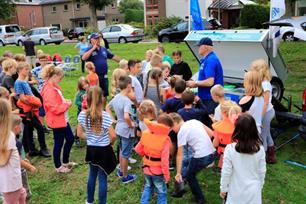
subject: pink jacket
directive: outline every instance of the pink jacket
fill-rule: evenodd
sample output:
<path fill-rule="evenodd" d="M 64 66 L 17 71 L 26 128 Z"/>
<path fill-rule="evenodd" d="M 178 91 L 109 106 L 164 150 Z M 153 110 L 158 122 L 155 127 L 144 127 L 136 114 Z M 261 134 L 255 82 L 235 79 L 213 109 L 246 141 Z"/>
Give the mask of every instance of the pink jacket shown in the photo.
<path fill-rule="evenodd" d="M 41 91 L 41 95 L 43 98 L 43 103 L 46 114 L 46 119 L 47 125 L 51 128 L 62 128 L 67 126 L 67 122 L 65 118 L 65 112 L 69 110 L 70 105 L 63 97 L 61 92 L 61 88 L 57 86 L 46 81 Z"/>

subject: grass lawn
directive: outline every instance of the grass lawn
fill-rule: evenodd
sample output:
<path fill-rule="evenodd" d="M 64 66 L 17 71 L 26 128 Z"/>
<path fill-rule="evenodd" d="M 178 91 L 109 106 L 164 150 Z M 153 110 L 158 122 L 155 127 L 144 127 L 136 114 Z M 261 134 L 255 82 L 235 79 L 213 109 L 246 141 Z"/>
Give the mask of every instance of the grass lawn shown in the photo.
<path fill-rule="evenodd" d="M 84 203 L 86 196 L 86 185 L 88 169 L 84 163 L 85 153 L 85 142 L 82 142 L 82 147 L 80 148 L 73 146 L 71 153 L 71 160 L 80 164 L 74 169 L 72 173 L 65 175 L 60 175 L 55 173 L 52 159 L 36 158 L 31 160 L 38 169 L 38 173 L 34 175 L 30 175 L 30 183 L 33 195 L 30 203 L 41 204 L 57 204 Z M 300 138 L 280 149 L 277 153 L 278 163 L 275 165 L 268 165 L 263 195 L 263 201 L 267 204 L 277 203 L 288 204 L 301 204 L 306 202 L 306 172 L 304 168 L 287 165 L 284 161 L 290 159 L 301 163 L 306 164 L 306 142 Z M 281 52 L 290 72 L 289 77 L 285 84 L 285 96 L 292 95 L 294 103 L 300 105 L 302 102 L 302 91 L 306 85 L 306 42 L 294 42 L 281 44 Z M 126 203 L 129 204 L 139 203 L 140 196 L 143 188 L 143 180 L 142 175 L 141 162 L 137 162 L 136 164 L 132 164 L 132 173 L 136 173 L 139 177 L 134 183 L 123 185 L 114 173 L 108 177 L 108 204 Z M 215 173 L 210 169 L 205 169 L 198 175 L 198 179 L 208 201 L 213 204 L 221 203 L 219 196 L 219 185 L 220 175 Z M 144 53 L 147 49 L 155 48 L 156 44 L 111 44 L 112 52 L 125 59 L 143 59 Z M 196 72 L 198 65 L 192 54 L 184 43 L 176 44 L 165 44 L 167 54 L 176 49 L 180 49 L 183 53 L 184 61 L 188 62 L 194 73 Z M 74 99 L 77 79 L 81 76 L 81 72 L 77 71 L 70 76 L 66 76 L 61 85 L 63 89 L 65 97 L 69 99 Z M 59 46 L 53 45 L 43 46 L 45 47 L 38 46 L 38 49 L 43 49 L 44 52 L 52 54 L 59 53 L 63 56 L 67 54 L 73 55 L 77 54 L 73 44 L 64 44 Z M 280 124 L 286 131 L 279 136 L 275 142 L 279 144 L 292 136 L 297 130 L 297 124 Z M 178 199 L 174 199 L 168 196 L 169 203 L 191 203 L 191 194 L 189 191 L 184 198 Z M 20 47 L 12 46 L 0 47 L 0 55 L 7 50 L 17 53 L 24 53 Z M 70 123 L 75 127 L 76 121 L 76 107 L 74 106 L 69 110 L 70 118 Z M 51 151 L 53 142 L 51 133 L 46 136 Z M 109 75 L 116 66 L 115 62 L 109 61 L 110 70 Z M 168 192 L 172 192 L 172 183 Z"/>

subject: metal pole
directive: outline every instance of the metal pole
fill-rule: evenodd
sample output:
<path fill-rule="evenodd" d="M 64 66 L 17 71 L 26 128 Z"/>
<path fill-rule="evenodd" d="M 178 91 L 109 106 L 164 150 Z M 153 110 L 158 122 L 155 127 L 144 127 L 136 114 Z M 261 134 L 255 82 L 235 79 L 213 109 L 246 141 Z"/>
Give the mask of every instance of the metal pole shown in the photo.
<path fill-rule="evenodd" d="M 218 0 L 218 21 L 221 22 L 220 19 L 221 18 L 220 13 L 220 9 L 221 11 L 220 6 L 220 0 Z"/>
<path fill-rule="evenodd" d="M 188 13 L 188 30 L 190 33 L 191 29 L 191 9 L 190 4 L 191 6 L 191 0 L 187 1 L 189 2 Z"/>

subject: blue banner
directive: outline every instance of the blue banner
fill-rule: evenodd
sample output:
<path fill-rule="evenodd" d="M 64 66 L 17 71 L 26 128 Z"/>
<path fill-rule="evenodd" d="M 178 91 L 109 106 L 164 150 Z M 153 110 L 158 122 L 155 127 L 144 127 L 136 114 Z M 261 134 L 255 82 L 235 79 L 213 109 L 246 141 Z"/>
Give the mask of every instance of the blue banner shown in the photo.
<path fill-rule="evenodd" d="M 192 17 L 192 30 L 204 30 L 204 26 L 203 25 L 201 12 L 198 0 L 190 0 L 190 14 Z"/>

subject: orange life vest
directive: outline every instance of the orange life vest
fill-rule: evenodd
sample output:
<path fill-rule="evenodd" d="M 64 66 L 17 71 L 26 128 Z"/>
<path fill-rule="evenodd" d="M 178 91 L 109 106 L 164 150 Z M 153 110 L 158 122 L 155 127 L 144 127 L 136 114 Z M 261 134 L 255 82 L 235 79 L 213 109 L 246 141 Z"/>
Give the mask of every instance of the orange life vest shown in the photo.
<path fill-rule="evenodd" d="M 143 163 L 144 167 L 157 166 L 161 166 L 161 156 L 163 149 L 166 140 L 170 140 L 168 136 L 168 134 L 170 130 L 170 128 L 162 124 L 145 119 L 144 122 L 148 128 L 148 129 L 143 132 L 140 141 L 143 144 L 144 148 L 144 152 L 145 154 L 143 158 Z"/>
<path fill-rule="evenodd" d="M 232 141 L 232 135 L 234 131 L 235 127 L 233 123 L 227 118 L 224 118 L 224 119 L 220 121 L 213 124 L 212 126 L 214 130 L 214 134 L 219 138 L 219 145 L 217 150 L 219 154 L 223 154 L 225 148 L 228 143 L 229 145 Z"/>

